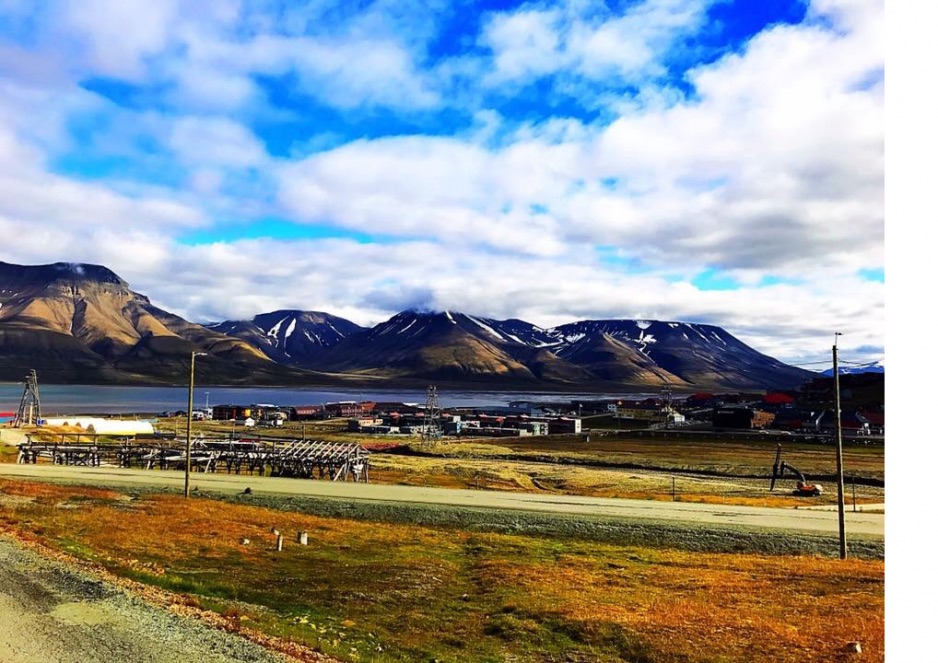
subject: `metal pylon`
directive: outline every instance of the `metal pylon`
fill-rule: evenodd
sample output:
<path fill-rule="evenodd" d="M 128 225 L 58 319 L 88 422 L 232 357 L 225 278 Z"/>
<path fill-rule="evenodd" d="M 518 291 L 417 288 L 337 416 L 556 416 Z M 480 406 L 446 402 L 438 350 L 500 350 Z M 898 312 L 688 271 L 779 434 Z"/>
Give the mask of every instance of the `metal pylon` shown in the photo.
<path fill-rule="evenodd" d="M 422 441 L 432 443 L 439 441 L 442 435 L 442 431 L 440 418 L 441 412 L 437 394 L 436 387 L 431 385 L 427 391 L 427 399 L 424 416 L 424 425 L 423 432 L 421 436 Z"/>
<path fill-rule="evenodd" d="M 41 408 L 41 403 L 39 391 L 37 375 L 35 369 L 31 369 L 29 375 L 27 376 L 23 394 L 19 408 L 13 422 L 13 427 L 20 427 L 26 425 L 32 426 L 37 424 L 38 420 L 42 419 Z"/>

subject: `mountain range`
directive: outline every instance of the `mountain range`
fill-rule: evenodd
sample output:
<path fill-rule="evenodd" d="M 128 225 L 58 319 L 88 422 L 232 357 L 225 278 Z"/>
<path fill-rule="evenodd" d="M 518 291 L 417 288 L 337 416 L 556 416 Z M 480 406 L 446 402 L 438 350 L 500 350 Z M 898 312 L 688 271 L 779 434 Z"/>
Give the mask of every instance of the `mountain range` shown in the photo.
<path fill-rule="evenodd" d="M 105 266 L 68 263 L 27 266 L 0 263 L 0 380 L 19 381 L 33 367 L 45 382 L 178 384 L 187 382 L 191 351 L 207 353 L 198 363 L 200 382 L 218 384 L 424 386 L 430 381 L 447 385 L 484 388 L 604 391 L 671 387 L 678 390 L 792 388 L 817 375 L 759 353 L 716 325 L 645 320 L 587 320 L 545 329 L 519 319 L 497 320 L 456 312 L 404 311 L 369 329 L 325 312 L 284 310 L 262 313 L 249 320 L 232 320 L 198 325 L 155 306 Z"/>
<path fill-rule="evenodd" d="M 885 374 L 885 369 L 882 363 L 877 361 L 856 365 L 845 366 L 840 364 L 838 367 L 839 375 L 862 374 L 870 373 Z M 821 372 L 821 375 L 828 377 L 835 375 L 832 367 Z"/>

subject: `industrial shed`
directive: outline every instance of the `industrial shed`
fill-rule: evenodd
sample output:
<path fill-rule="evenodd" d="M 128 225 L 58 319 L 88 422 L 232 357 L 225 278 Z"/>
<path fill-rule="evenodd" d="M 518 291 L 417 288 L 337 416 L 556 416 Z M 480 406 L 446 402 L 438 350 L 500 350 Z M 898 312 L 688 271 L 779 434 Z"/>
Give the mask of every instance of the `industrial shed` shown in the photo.
<path fill-rule="evenodd" d="M 749 429 L 761 429 L 771 425 L 776 417 L 773 413 L 748 407 L 721 407 L 714 410 L 712 425 L 716 428 Z"/>

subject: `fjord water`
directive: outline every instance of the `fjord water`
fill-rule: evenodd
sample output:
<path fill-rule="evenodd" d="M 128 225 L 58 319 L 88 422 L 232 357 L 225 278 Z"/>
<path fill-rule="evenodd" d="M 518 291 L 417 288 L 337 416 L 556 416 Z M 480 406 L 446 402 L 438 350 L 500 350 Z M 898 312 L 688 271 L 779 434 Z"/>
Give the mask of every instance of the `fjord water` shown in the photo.
<path fill-rule="evenodd" d="M 150 414 L 187 409 L 188 389 L 184 387 L 165 387 L 78 385 L 39 385 L 43 416 L 52 416 L 59 414 Z M 196 385 L 193 399 L 195 408 L 221 404 L 274 404 L 280 406 L 313 405 L 342 401 L 385 401 L 415 403 L 426 403 L 426 392 L 417 390 L 383 391 L 374 390 L 338 391 L 285 388 L 251 387 L 217 387 Z M 513 400 L 542 401 L 567 401 L 578 397 L 592 399 L 606 397 L 600 394 L 555 394 L 508 392 L 477 392 L 439 390 L 437 396 L 442 407 L 465 407 L 506 406 Z M 0 388 L 0 412 L 16 410 L 22 397 L 24 387 L 22 383 L 1 383 Z"/>

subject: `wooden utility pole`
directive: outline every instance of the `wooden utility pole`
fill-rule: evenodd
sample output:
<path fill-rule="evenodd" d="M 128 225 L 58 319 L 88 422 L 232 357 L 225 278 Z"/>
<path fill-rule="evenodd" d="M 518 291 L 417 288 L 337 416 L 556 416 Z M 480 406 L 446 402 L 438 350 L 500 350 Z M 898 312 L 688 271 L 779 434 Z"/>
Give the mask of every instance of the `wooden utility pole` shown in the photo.
<path fill-rule="evenodd" d="M 847 555 L 845 524 L 844 484 L 843 463 L 843 454 L 840 387 L 837 348 L 837 337 L 841 335 L 839 331 L 835 335 L 834 344 L 832 349 L 835 401 L 835 421 L 837 456 L 838 508 L 840 559 L 846 559 Z"/>
<path fill-rule="evenodd" d="M 184 489 L 184 494 L 185 498 L 189 498 L 190 494 L 190 477 L 191 455 L 191 433 L 193 410 L 194 378 L 195 368 L 195 360 L 196 356 L 205 356 L 206 353 L 191 351 L 190 376 L 188 394 L 187 423 L 186 432 L 185 468 Z"/>

